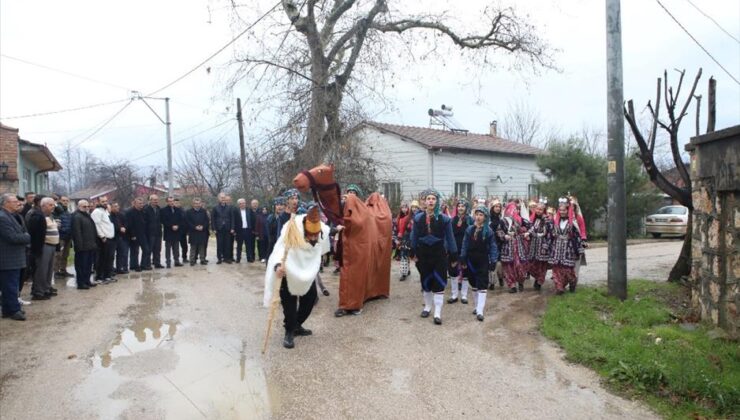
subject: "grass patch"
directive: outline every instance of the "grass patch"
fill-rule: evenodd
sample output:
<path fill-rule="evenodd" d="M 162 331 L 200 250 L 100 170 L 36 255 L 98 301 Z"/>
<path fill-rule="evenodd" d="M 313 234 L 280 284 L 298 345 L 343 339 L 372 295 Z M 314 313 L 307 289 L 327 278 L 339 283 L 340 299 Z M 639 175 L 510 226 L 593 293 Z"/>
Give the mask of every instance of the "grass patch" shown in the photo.
<path fill-rule="evenodd" d="M 659 413 L 668 418 L 740 418 L 740 348 L 737 342 L 709 338 L 708 333 L 714 327 L 700 324 L 680 324 L 687 313 L 686 291 L 679 285 L 641 280 L 631 280 L 628 289 L 628 299 L 623 302 L 606 296 L 605 288 L 580 288 L 577 293 L 550 299 L 542 323 L 542 333 L 563 346 L 569 360 L 583 364 L 595 370 L 617 391 L 642 398 Z"/>

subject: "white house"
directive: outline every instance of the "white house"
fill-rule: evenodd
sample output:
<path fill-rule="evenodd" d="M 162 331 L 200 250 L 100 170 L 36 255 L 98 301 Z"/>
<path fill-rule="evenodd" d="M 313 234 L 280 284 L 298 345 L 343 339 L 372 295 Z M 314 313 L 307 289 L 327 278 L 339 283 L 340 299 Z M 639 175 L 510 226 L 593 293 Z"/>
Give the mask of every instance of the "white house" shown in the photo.
<path fill-rule="evenodd" d="M 392 204 L 418 198 L 418 194 L 428 187 L 434 188 L 446 197 L 463 196 L 468 198 L 479 197 L 520 197 L 525 198 L 538 196 L 534 182 L 545 178 L 536 165 L 536 156 L 544 151 L 540 149 L 501 138 L 496 135 L 496 123 L 491 123 L 491 134 L 477 134 L 469 132 L 397 125 L 367 121 L 360 124 L 355 130 L 355 134 L 361 141 L 369 156 L 379 164 L 376 175 L 381 186 L 381 190 Z"/>

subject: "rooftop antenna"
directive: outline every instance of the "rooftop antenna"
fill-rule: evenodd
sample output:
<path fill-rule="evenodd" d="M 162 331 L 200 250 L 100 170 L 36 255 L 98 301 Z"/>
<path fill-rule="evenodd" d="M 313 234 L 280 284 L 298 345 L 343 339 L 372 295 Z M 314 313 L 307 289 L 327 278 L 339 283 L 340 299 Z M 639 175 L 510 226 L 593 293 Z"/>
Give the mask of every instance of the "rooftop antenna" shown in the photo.
<path fill-rule="evenodd" d="M 430 118 L 429 125 L 431 129 L 434 126 L 441 126 L 443 130 L 448 130 L 454 133 L 461 133 L 466 135 L 469 130 L 465 129 L 453 116 L 452 107 L 442 104 L 441 106 L 441 110 L 435 110 L 431 108 L 427 111 Z"/>

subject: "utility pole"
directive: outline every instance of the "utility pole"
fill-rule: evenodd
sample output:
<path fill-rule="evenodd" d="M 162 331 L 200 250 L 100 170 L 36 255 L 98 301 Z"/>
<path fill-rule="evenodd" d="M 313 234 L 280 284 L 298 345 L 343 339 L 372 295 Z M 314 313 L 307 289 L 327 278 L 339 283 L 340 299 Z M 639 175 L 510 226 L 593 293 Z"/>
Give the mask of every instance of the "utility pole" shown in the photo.
<path fill-rule="evenodd" d="M 607 104 L 608 168 L 607 175 L 608 197 L 608 294 L 617 297 L 621 300 L 625 300 L 627 296 L 626 259 L 626 201 L 624 167 L 624 149 L 623 94 L 621 27 L 621 11 L 620 0 L 606 0 L 607 60 Z"/>
<path fill-rule="evenodd" d="M 245 143 L 244 139 L 243 124 L 241 103 L 240 98 L 237 98 L 237 113 L 236 115 L 238 123 L 238 128 L 240 147 L 240 163 L 242 182 L 242 190 L 246 193 L 247 185 L 247 177 L 246 156 Z"/>
<path fill-rule="evenodd" d="M 173 196 L 173 180 L 172 155 L 171 125 L 170 117 L 169 104 L 169 97 L 164 98 L 165 102 L 165 123 L 166 127 L 167 147 L 168 174 L 168 196 Z"/>

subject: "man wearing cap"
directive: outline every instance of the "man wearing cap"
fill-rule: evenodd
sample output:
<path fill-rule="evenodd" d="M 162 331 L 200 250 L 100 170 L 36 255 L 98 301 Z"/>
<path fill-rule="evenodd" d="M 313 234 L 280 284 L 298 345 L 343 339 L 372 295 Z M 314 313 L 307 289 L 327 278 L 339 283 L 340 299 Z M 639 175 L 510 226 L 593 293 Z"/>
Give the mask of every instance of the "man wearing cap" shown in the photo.
<path fill-rule="evenodd" d="M 280 301 L 283 308 L 285 332 L 283 346 L 289 349 L 294 347 L 294 336 L 307 336 L 313 333 L 302 326 L 309 316 L 317 299 L 315 280 L 320 268 L 322 255 L 329 252 L 329 229 L 320 219 L 319 209 L 317 203 L 308 203 L 307 214 L 292 216 L 284 226 L 267 263 L 265 278 L 264 305 L 268 307 L 273 299 L 274 281 L 280 281 Z"/>
<path fill-rule="evenodd" d="M 457 261 L 457 249 L 449 216 L 440 213 L 440 195 L 437 191 L 430 189 L 422 192 L 421 197 L 424 201 L 425 208 L 414 216 L 414 221 L 411 233 L 411 246 L 418 272 L 419 271 L 424 302 L 424 307 L 421 313 L 422 318 L 428 318 L 434 304 L 434 324 L 442 325 L 441 310 L 444 303 L 444 293 L 446 286 L 446 276 L 448 256 L 450 260 Z"/>

